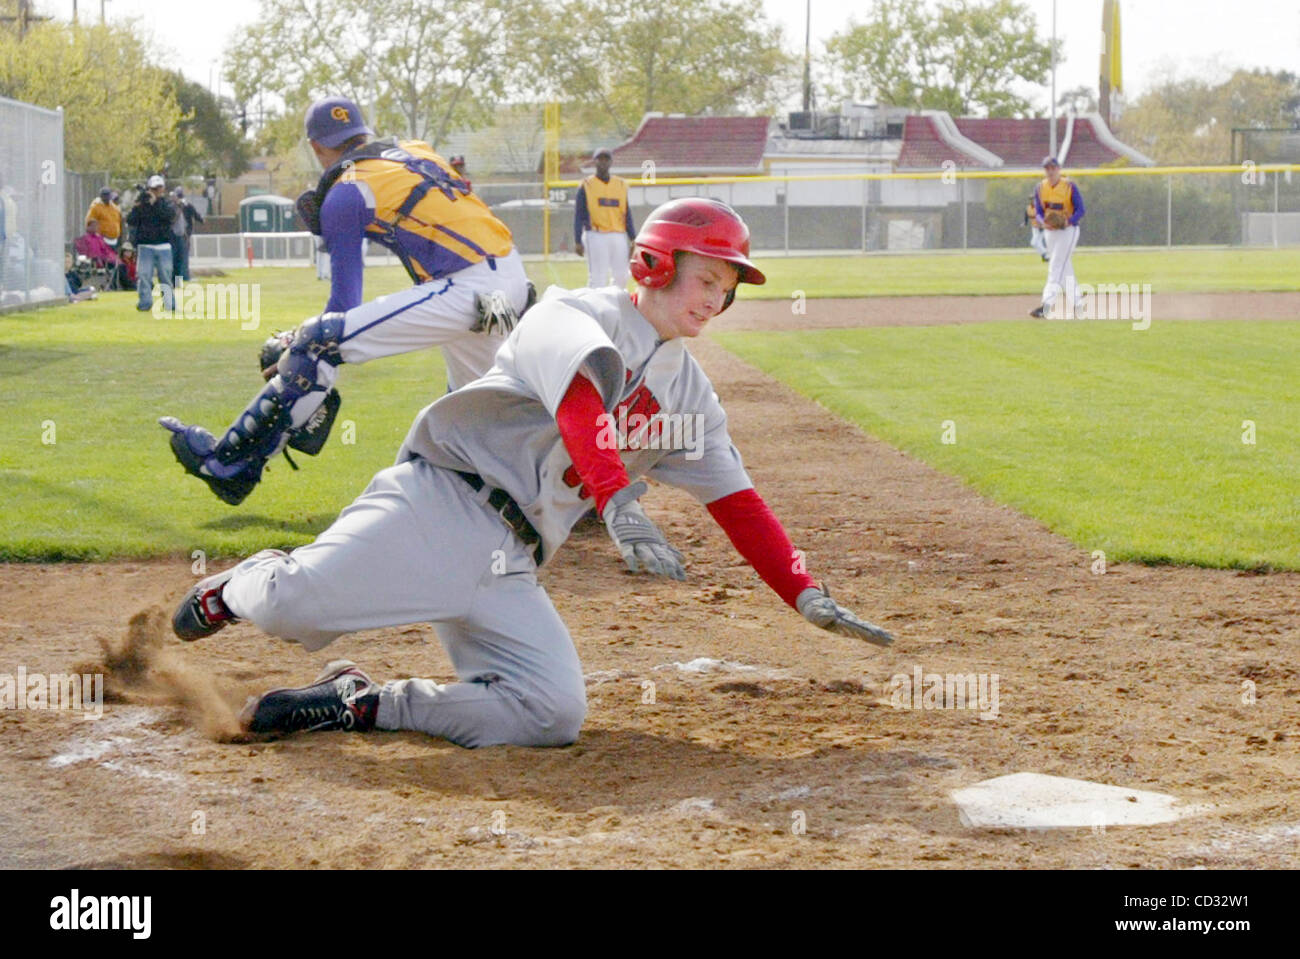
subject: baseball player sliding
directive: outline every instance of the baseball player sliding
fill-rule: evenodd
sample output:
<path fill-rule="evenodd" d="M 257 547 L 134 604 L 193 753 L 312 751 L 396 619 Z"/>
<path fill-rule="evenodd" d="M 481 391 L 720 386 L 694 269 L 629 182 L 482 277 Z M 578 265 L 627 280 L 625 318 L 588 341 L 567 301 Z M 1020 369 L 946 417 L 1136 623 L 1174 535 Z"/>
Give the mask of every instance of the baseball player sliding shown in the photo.
<path fill-rule="evenodd" d="M 1039 228 L 1045 229 L 1048 275 L 1039 306 L 1030 311 L 1032 317 L 1043 318 L 1052 308 L 1056 297 L 1061 294 L 1075 297 L 1076 312 L 1082 305 L 1082 295 L 1078 293 L 1071 259 L 1079 237 L 1079 224 L 1086 212 L 1081 194 L 1076 184 L 1062 174 L 1057 158 L 1049 156 L 1043 162 L 1046 176 L 1034 193 L 1035 223 Z"/>
<path fill-rule="evenodd" d="M 237 506 L 259 482 L 265 462 L 286 446 L 313 455 L 322 448 L 340 403 L 333 386 L 340 363 L 358 363 L 436 345 L 442 348 L 451 390 L 477 378 L 491 366 L 495 352 L 531 299 L 531 288 L 510 233 L 447 162 L 421 141 L 375 140 L 356 104 L 340 96 L 316 100 L 306 114 L 306 136 L 325 171 L 315 189 L 300 195 L 297 208 L 312 232 L 322 237 L 330 260 L 331 295 L 323 313 L 263 348 L 261 367 L 269 381 L 219 440 L 205 429 L 165 416 L 158 421 L 168 430 L 174 455 L 187 472 L 203 480 L 223 501 Z M 411 289 L 363 304 L 363 241 L 369 239 L 393 250 L 415 284 Z"/>
<path fill-rule="evenodd" d="M 784 528 L 752 486 L 711 383 L 684 345 L 732 302 L 739 282 L 764 283 L 764 275 L 748 260 L 749 231 L 738 215 L 720 201 L 692 198 L 671 201 L 653 212 L 636 239 L 631 271 L 638 284 L 635 295 L 619 289 L 549 290 L 506 340 L 488 374 L 419 412 L 392 467 L 385 469 L 316 541 L 291 552 L 263 551 L 191 588 L 174 615 L 173 627 L 182 640 L 204 638 L 238 618 L 316 651 L 347 632 L 432 620 L 460 680 L 444 686 L 419 677 L 379 684 L 349 661 L 335 661 L 308 687 L 273 690 L 249 701 L 240 719 L 253 734 L 305 730 L 419 730 L 469 748 L 496 744 L 565 745 L 577 739 L 586 711 L 583 673 L 571 637 L 536 577 L 593 503 L 630 569 L 685 580 L 684 560 L 640 506 L 645 474 L 692 492 L 769 586 L 809 621 L 826 630 L 880 645 L 891 643 L 889 634 L 840 606 L 804 572 Z M 684 418 L 699 423 L 703 442 L 683 449 L 665 427 Z"/>
<path fill-rule="evenodd" d="M 625 286 L 629 277 L 629 241 L 634 241 L 637 236 L 628 202 L 628 188 L 625 179 L 611 174 L 612 152 L 602 147 L 593 154 L 597 172 L 585 178 L 580 185 L 575 200 L 575 219 L 574 224 L 575 252 L 586 257 L 589 272 L 588 287 L 595 288 L 611 285 Z"/>

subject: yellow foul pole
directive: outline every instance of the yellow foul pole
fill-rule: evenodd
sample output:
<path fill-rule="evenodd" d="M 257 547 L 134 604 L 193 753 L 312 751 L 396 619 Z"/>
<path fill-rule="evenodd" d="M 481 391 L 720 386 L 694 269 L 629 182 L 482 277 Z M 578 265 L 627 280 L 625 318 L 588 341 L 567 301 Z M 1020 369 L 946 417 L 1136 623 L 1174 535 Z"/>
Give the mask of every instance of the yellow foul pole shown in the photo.
<path fill-rule="evenodd" d="M 543 215 L 543 247 L 544 259 L 549 259 L 551 248 L 551 189 L 559 177 L 559 103 L 547 103 L 544 108 L 544 151 L 543 196 L 544 200 Z"/>

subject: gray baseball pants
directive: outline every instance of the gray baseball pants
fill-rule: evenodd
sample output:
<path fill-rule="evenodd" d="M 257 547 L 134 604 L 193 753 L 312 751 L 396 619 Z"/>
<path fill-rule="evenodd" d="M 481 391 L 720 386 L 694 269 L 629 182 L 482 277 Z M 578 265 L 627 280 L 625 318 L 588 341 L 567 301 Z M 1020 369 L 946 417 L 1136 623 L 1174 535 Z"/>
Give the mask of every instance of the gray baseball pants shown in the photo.
<path fill-rule="evenodd" d="M 418 730 L 467 747 L 507 744 L 538 746 L 566 745 L 576 740 L 587 709 L 582 669 L 570 634 L 538 581 L 531 548 L 522 543 L 487 504 L 488 488 L 476 492 L 457 475 L 418 458 L 379 472 L 366 489 L 318 539 L 285 555 L 269 551 L 256 554 L 240 564 L 224 589 L 223 600 L 235 615 L 315 652 L 350 631 L 432 621 L 460 681 L 442 685 L 417 677 L 383 685 L 376 720 L 377 728 Z"/>

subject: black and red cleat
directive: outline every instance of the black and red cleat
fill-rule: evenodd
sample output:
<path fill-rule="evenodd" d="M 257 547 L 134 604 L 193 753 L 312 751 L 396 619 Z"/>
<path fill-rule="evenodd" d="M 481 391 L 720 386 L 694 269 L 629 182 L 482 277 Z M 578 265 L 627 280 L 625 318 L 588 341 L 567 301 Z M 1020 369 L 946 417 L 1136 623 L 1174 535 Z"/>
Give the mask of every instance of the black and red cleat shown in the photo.
<path fill-rule="evenodd" d="M 367 732 L 374 728 L 379 698 L 379 687 L 350 660 L 337 660 L 328 664 L 312 684 L 304 687 L 275 689 L 255 698 L 250 698 L 240 715 L 240 723 L 247 732 L 257 734 L 284 734 L 303 731 L 326 731 L 333 730 Z"/>
<path fill-rule="evenodd" d="M 177 636 L 184 641 L 193 641 L 212 635 L 229 623 L 238 620 L 223 601 L 222 594 L 224 587 L 236 570 L 234 566 L 230 570 L 205 578 L 192 587 L 175 611 L 172 621 L 173 629 Z"/>

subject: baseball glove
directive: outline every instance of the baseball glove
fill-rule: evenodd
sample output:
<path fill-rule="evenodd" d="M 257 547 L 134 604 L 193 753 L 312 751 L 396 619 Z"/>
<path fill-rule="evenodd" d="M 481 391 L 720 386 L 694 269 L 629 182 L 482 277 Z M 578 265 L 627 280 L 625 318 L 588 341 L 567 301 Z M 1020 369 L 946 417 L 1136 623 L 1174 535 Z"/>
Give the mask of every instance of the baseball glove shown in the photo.
<path fill-rule="evenodd" d="M 294 336 L 294 331 L 274 332 L 262 345 L 259 352 L 259 370 L 262 374 L 264 379 L 269 380 L 275 375 L 278 361 L 281 355 L 292 343 Z"/>
<path fill-rule="evenodd" d="M 1060 230 L 1065 228 L 1068 224 L 1067 218 L 1062 211 L 1053 210 L 1046 213 L 1044 220 L 1046 228 L 1052 230 Z"/>

